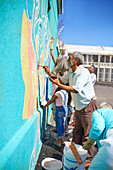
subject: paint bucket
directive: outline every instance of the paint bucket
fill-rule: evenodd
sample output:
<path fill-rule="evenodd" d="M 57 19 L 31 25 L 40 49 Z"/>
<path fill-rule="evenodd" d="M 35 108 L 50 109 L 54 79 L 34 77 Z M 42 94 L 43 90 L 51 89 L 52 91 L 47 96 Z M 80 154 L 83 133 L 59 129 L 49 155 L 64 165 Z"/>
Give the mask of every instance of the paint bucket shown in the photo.
<path fill-rule="evenodd" d="M 43 163 L 41 163 L 43 168 L 46 170 L 61 170 L 62 168 L 62 162 L 61 161 L 54 158 L 48 158 L 50 157 L 46 158 L 41 162 Z"/>
<path fill-rule="evenodd" d="M 75 144 L 76 147 L 78 152 L 81 157 L 82 161 L 83 159 L 83 163 L 82 165 L 78 165 L 78 164 L 69 146 L 70 142 L 65 142 L 65 146 L 63 152 L 63 169 L 66 170 L 76 170 L 74 169 L 79 170 L 84 170 L 85 166 L 85 162 L 87 157 L 87 150 L 84 150 L 82 146 L 77 144 Z"/>

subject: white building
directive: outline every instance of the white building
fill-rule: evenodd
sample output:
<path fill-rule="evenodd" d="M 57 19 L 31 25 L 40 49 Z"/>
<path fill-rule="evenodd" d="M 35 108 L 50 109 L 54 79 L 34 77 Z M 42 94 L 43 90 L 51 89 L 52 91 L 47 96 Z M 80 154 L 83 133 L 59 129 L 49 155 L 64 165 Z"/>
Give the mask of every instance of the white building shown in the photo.
<path fill-rule="evenodd" d="M 94 46 L 78 45 L 66 45 L 65 43 L 64 48 L 66 51 L 68 56 L 69 55 L 72 53 L 78 51 L 76 52 L 81 52 L 84 56 L 84 66 L 88 68 L 89 67 L 93 64 L 96 68 L 96 70 L 95 72 L 97 76 L 97 81 L 100 82 L 113 82 L 113 47 Z"/>

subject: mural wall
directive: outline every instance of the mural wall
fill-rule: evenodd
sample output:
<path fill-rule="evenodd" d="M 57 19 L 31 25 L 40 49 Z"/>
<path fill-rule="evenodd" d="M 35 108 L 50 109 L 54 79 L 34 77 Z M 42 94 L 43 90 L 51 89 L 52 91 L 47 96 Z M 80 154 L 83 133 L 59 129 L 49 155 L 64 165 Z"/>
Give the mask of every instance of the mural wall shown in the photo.
<path fill-rule="evenodd" d="M 39 155 L 42 144 L 42 140 L 45 132 L 46 126 L 50 118 L 51 112 L 51 106 L 46 110 L 42 110 L 41 105 L 43 103 L 51 98 L 51 84 L 48 78 L 43 69 L 40 65 L 48 65 L 52 69 L 54 65 L 50 53 L 50 49 L 49 42 L 51 35 L 55 38 L 54 47 L 55 55 L 57 56 L 56 44 L 57 38 L 58 14 L 57 4 L 57 0 L 0 0 L 0 169 L 6 169 L 11 170 L 22 169 L 27 170 L 34 169 Z"/>

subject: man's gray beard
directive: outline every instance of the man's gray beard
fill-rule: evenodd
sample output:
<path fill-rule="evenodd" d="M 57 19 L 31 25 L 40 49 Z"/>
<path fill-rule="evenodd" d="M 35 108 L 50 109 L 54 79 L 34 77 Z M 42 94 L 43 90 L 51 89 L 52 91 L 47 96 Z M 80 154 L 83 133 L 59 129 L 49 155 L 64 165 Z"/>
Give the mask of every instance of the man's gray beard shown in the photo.
<path fill-rule="evenodd" d="M 74 61 L 70 61 L 69 63 L 68 61 L 68 67 L 72 67 L 74 65 Z"/>

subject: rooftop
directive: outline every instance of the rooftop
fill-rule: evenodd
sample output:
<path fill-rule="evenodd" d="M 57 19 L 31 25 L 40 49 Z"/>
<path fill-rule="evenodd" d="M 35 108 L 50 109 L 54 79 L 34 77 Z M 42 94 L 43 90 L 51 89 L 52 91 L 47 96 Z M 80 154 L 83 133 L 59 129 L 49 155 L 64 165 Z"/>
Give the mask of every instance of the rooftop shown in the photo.
<path fill-rule="evenodd" d="M 94 46 L 80 45 L 71 45 L 65 44 L 64 47 L 68 53 L 75 52 L 73 51 L 78 51 L 84 54 L 94 54 L 92 55 L 96 54 L 94 55 L 100 55 L 98 54 L 103 55 L 113 55 L 113 47 L 98 46 Z"/>

